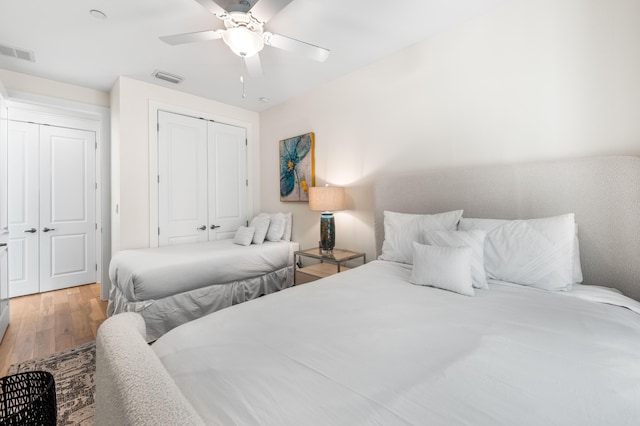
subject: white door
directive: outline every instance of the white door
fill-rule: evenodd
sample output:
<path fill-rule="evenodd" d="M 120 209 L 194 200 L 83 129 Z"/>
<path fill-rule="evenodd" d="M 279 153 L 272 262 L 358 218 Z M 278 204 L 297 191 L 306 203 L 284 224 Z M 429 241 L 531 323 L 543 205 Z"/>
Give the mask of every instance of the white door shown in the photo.
<path fill-rule="evenodd" d="M 238 227 L 246 224 L 247 192 L 246 129 L 215 122 L 209 122 L 208 133 L 208 168 L 209 240 L 233 238 Z"/>
<path fill-rule="evenodd" d="M 9 126 L 9 139 L 8 148 L 10 161 L 8 169 L 9 173 L 9 230 L 10 234 L 9 245 L 11 254 L 9 262 L 10 296 L 15 297 L 39 292 L 39 235 L 40 231 L 39 210 L 39 128 L 38 124 L 10 121 Z"/>
<path fill-rule="evenodd" d="M 160 246 L 193 242 L 208 241 L 207 228 L 207 121 L 191 117 L 160 111 L 158 115 L 159 130 L 158 139 L 158 163 L 159 242 Z"/>
<path fill-rule="evenodd" d="M 9 227 L 10 231 L 9 290 L 11 297 L 47 291 L 95 282 L 96 273 L 95 244 L 95 132 L 11 121 L 9 125 L 9 180 Z"/>
<path fill-rule="evenodd" d="M 8 237 L 8 108 L 2 95 L 2 84 L 0 80 L 0 242 L 5 243 Z"/>
<path fill-rule="evenodd" d="M 95 218 L 95 195 L 96 191 L 95 172 L 95 132 L 47 126 L 41 126 L 40 143 L 40 291 L 46 291 L 95 282 L 96 273 L 95 242 L 96 225 Z"/>
<path fill-rule="evenodd" d="M 8 255 L 7 248 L 9 232 L 8 227 L 8 212 L 7 208 L 8 192 L 8 110 L 2 95 L 3 89 L 2 83 L 0 81 L 0 342 L 2 340 L 9 323 L 10 316 L 9 295 Z"/>
<path fill-rule="evenodd" d="M 246 129 L 187 116 L 166 112 L 158 112 L 158 200 L 159 246 L 231 238 L 239 226 L 246 224 L 247 208 L 247 188 Z"/>

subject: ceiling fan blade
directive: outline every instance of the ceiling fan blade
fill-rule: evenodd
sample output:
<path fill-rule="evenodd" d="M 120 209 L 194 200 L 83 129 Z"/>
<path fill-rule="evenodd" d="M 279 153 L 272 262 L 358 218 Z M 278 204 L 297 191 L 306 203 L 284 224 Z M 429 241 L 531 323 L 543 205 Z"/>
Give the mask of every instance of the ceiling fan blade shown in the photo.
<path fill-rule="evenodd" d="M 258 53 L 250 57 L 244 57 L 244 63 L 249 75 L 253 77 L 262 77 L 263 75 L 261 63 L 260 58 Z"/>
<path fill-rule="evenodd" d="M 329 57 L 330 50 L 307 43 L 288 37 L 268 32 L 263 33 L 264 43 L 270 46 L 282 49 L 294 53 L 305 56 L 316 61 L 323 62 Z"/>
<path fill-rule="evenodd" d="M 214 1 L 212 0 L 196 0 L 198 3 L 206 9 L 213 14 L 217 15 L 222 14 L 227 14 L 227 12 L 224 8 Z"/>
<path fill-rule="evenodd" d="M 293 0 L 260 0 L 251 8 L 250 12 L 253 17 L 264 23 L 268 22 L 272 17 L 289 4 Z"/>
<path fill-rule="evenodd" d="M 212 40 L 221 38 L 225 30 L 217 29 L 219 30 L 207 30 L 203 31 L 180 34 L 158 37 L 163 41 L 168 44 L 172 45 L 176 45 L 195 42 Z"/>

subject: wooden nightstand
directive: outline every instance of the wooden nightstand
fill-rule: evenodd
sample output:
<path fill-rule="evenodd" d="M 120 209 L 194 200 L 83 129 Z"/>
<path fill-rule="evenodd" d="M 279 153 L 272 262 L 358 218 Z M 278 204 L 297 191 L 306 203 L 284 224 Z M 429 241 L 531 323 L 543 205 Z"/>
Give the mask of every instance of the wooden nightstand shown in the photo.
<path fill-rule="evenodd" d="M 323 256 L 318 248 L 302 250 L 294 252 L 296 269 L 294 277 L 294 285 L 298 285 L 306 283 L 344 271 L 350 269 L 345 266 L 346 262 L 355 259 L 362 258 L 363 265 L 366 261 L 366 254 L 364 253 L 341 249 L 333 249 L 333 254 L 329 256 Z M 321 261 L 319 263 L 304 267 L 298 267 L 301 262 L 302 257 L 312 258 Z"/>

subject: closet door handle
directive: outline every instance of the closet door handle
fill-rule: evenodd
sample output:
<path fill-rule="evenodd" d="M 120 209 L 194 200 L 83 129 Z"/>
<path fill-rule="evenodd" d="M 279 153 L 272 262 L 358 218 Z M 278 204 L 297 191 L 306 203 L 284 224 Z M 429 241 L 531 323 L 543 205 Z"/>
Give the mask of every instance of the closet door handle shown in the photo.
<path fill-rule="evenodd" d="M 202 231 L 206 230 L 206 226 L 204 224 L 203 226 L 196 228 L 201 231 Z"/>
<path fill-rule="evenodd" d="M 211 230 L 214 230 L 221 227 L 222 226 L 212 225 L 210 227 Z"/>
<path fill-rule="evenodd" d="M 30 228 L 32 229 L 24 230 L 25 233 L 35 233 L 38 231 L 34 228 Z"/>
<path fill-rule="evenodd" d="M 43 232 L 55 231 L 55 228 L 51 228 L 45 227 L 44 229 L 43 227 Z"/>

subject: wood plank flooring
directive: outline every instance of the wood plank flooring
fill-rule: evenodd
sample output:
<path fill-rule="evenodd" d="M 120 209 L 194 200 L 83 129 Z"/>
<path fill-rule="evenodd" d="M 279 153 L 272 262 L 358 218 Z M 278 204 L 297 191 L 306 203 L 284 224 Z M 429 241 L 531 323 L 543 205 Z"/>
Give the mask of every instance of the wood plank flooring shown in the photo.
<path fill-rule="evenodd" d="M 107 301 L 100 301 L 100 283 L 80 286 L 10 299 L 10 324 L 0 346 L 0 377 L 5 376 L 9 367 L 13 364 L 35 358 L 40 358 L 95 340 L 98 327 L 106 318 Z"/>

